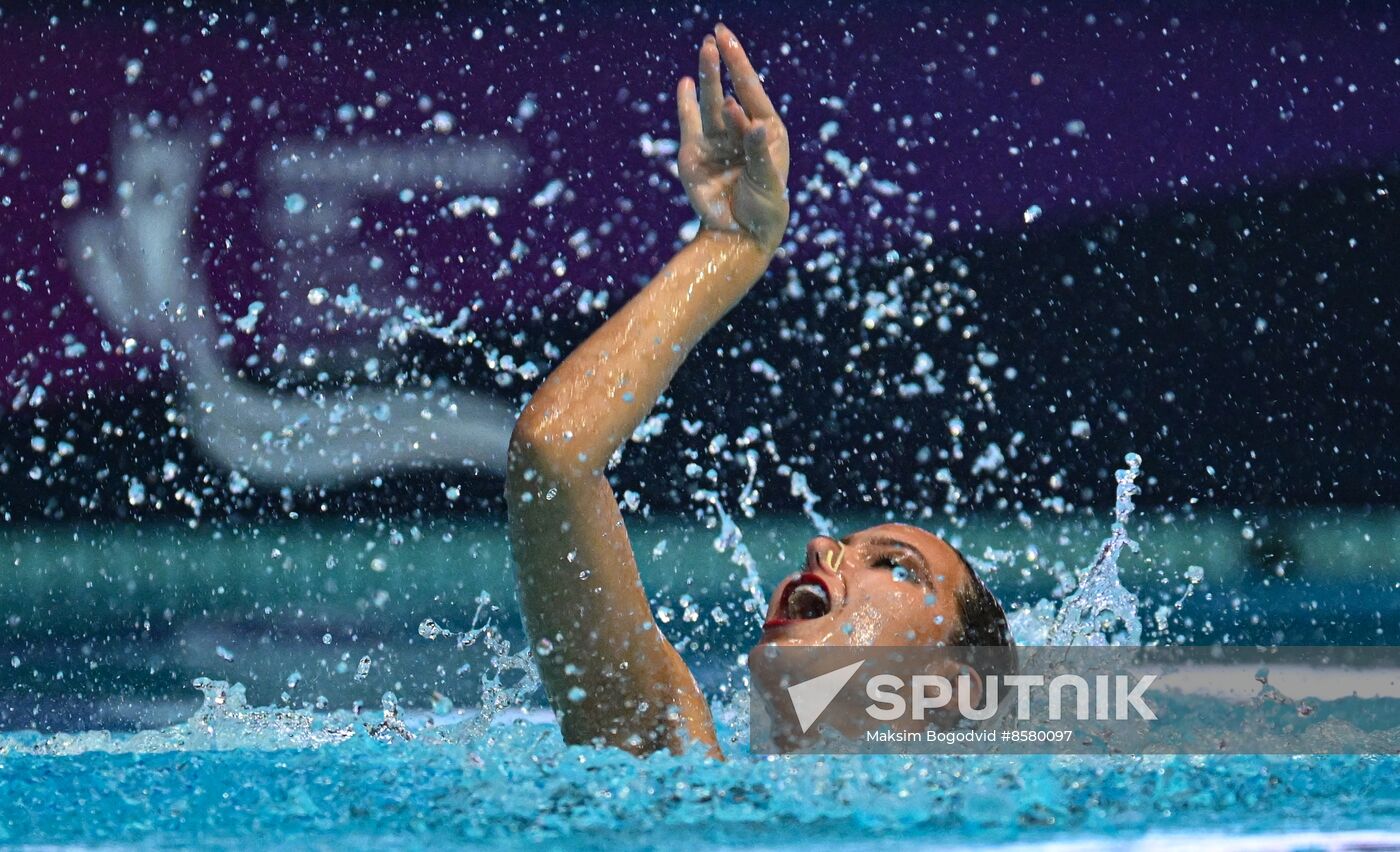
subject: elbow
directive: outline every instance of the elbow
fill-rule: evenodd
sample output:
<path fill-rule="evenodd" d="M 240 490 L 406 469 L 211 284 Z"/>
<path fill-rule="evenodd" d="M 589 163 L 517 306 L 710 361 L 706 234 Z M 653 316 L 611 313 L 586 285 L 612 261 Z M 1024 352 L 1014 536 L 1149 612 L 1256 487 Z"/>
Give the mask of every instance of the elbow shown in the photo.
<path fill-rule="evenodd" d="M 549 479 L 566 478 L 576 473 L 577 463 L 570 464 L 569 453 L 565 448 L 571 435 L 559 429 L 557 424 L 532 404 L 526 407 L 517 421 L 511 435 L 508 452 L 508 469 L 512 482 L 537 481 L 542 477 Z"/>
<path fill-rule="evenodd" d="M 544 454 L 551 445 L 545 420 L 533 406 L 527 406 L 516 422 L 510 437 L 508 452 L 510 466 L 513 471 L 523 464 L 527 464 Z"/>

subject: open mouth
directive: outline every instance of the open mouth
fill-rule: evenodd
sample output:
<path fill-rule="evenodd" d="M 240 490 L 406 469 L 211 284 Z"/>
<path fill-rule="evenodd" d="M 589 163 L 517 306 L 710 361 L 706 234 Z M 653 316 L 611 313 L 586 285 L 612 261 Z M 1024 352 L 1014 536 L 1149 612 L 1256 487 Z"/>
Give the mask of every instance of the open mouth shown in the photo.
<path fill-rule="evenodd" d="M 829 614 L 832 608 L 830 591 L 825 583 L 819 576 L 809 573 L 804 573 L 792 580 L 783 592 L 773 617 L 769 619 L 767 627 L 790 622 L 815 619 Z"/>

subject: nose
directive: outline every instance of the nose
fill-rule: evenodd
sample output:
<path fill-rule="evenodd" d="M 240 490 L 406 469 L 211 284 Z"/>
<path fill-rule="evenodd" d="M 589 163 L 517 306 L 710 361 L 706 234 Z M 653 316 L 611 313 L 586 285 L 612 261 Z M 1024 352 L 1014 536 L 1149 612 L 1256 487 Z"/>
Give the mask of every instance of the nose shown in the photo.
<path fill-rule="evenodd" d="M 828 536 L 816 536 L 810 540 L 807 546 L 806 563 L 806 570 L 816 573 L 830 575 L 839 573 L 839 560 L 843 546 L 840 542 Z"/>

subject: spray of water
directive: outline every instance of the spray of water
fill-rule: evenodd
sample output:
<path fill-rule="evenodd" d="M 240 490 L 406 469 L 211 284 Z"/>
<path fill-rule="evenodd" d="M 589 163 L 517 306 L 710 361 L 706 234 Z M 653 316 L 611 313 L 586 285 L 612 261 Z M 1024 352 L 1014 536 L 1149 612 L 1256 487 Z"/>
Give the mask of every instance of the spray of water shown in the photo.
<path fill-rule="evenodd" d="M 1072 645 L 1141 644 L 1142 625 L 1138 612 L 1138 597 L 1123 586 L 1120 579 L 1119 558 L 1124 547 L 1136 553 L 1140 545 L 1128 536 L 1127 523 L 1134 509 L 1133 497 L 1141 491 L 1135 482 L 1140 472 L 1141 458 L 1136 452 L 1125 455 L 1126 467 L 1116 472 L 1116 494 L 1113 523 L 1109 537 L 1104 541 L 1095 560 L 1078 576 L 1076 587 L 1064 600 L 1048 631 L 1046 644 L 1062 646 Z"/>
<path fill-rule="evenodd" d="M 425 619 L 418 627 L 419 635 L 428 640 L 453 639 L 459 651 L 463 651 L 480 641 L 488 653 L 488 662 L 480 677 L 480 696 L 477 713 L 455 731 L 452 737 L 464 740 L 475 739 L 483 735 L 502 711 L 522 705 L 535 694 L 541 684 L 538 669 L 529 648 L 513 652 L 511 642 L 502 636 L 496 623 L 486 616 L 491 604 L 490 596 L 482 592 L 476 599 L 477 608 L 468 629 L 457 632 L 445 628 L 432 619 Z M 548 644 L 541 644 L 541 653 L 548 653 Z"/>

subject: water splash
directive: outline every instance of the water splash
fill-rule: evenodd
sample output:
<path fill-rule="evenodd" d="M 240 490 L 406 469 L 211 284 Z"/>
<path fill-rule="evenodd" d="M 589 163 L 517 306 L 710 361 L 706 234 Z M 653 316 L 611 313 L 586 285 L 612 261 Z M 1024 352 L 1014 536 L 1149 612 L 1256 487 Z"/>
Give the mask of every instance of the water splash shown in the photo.
<path fill-rule="evenodd" d="M 822 499 L 813 492 L 808 482 L 806 475 L 793 469 L 789 465 L 784 465 L 779 468 L 779 473 L 788 472 L 791 496 L 800 498 L 802 502 L 801 508 L 804 514 L 811 522 L 819 535 L 828 536 L 834 536 L 834 526 L 829 519 L 817 511 L 815 506 Z"/>
<path fill-rule="evenodd" d="M 488 655 L 488 663 L 479 679 L 481 691 L 477 714 L 455 730 L 452 737 L 459 740 L 473 740 L 482 736 L 501 713 L 510 708 L 522 706 L 540 687 L 540 675 L 532 653 L 528 648 L 513 652 L 511 642 L 503 637 L 494 621 L 484 615 L 491 606 L 491 597 L 483 591 L 475 600 L 477 607 L 469 627 L 465 631 L 453 632 L 429 617 L 419 624 L 418 634 L 431 641 L 443 638 L 455 639 L 457 650 L 463 651 L 481 641 Z M 540 653 L 547 654 L 549 647 L 546 641 L 540 645 Z M 468 665 L 458 671 L 466 671 Z"/>
<path fill-rule="evenodd" d="M 157 754 L 170 752 L 311 750 L 363 737 L 386 743 L 405 743 L 420 739 L 394 692 L 385 692 L 380 700 L 381 716 L 360 713 L 358 701 L 354 710 L 339 710 L 329 713 L 279 707 L 250 706 L 244 685 L 200 676 L 191 685 L 202 694 L 203 702 L 186 721 L 164 728 L 144 730 L 131 734 L 102 730 L 55 734 L 47 737 L 0 734 L 0 756 L 11 754 L 70 756 L 96 752 L 116 754 Z M 511 652 L 511 646 L 489 621 L 456 634 L 427 619 L 419 628 L 420 634 L 430 638 L 453 637 L 461 649 L 482 640 L 491 657 L 481 680 L 482 689 L 478 712 L 460 724 L 435 729 L 434 742 L 471 742 L 480 738 L 508 709 L 522 707 L 541 685 L 529 651 Z M 512 685 L 504 682 L 509 672 L 520 673 Z M 478 597 L 478 616 L 490 597 Z M 422 729 L 422 717 L 415 726 Z"/>
<path fill-rule="evenodd" d="M 719 553 L 729 552 L 731 562 L 742 569 L 741 589 L 745 592 L 744 609 L 761 622 L 768 606 L 759 571 L 757 561 L 743 540 L 743 533 L 726 506 L 719 492 L 711 489 L 699 489 L 693 493 L 693 499 L 709 506 L 718 520 L 719 530 L 713 542 L 714 548 Z M 750 451 L 743 455 L 747 469 L 747 480 L 736 500 L 740 508 L 749 518 L 753 515 L 753 506 L 757 498 L 758 453 Z"/>
<path fill-rule="evenodd" d="M 1126 468 L 1116 471 L 1116 494 L 1113 523 L 1110 535 L 1103 543 L 1095 561 L 1079 575 L 1074 591 L 1065 598 L 1047 633 L 1045 644 L 1063 646 L 1072 645 L 1141 644 L 1142 624 L 1138 613 L 1139 599 L 1121 584 L 1118 560 L 1124 547 L 1135 553 L 1140 549 L 1138 543 L 1129 537 L 1126 525 L 1134 509 L 1133 497 L 1142 490 L 1134 483 L 1140 472 L 1141 458 L 1136 452 L 1125 455 Z"/>
<path fill-rule="evenodd" d="M 356 735 L 353 716 L 344 712 L 317 715 L 307 711 L 282 708 L 249 706 L 243 684 L 198 677 L 191 685 L 203 695 L 202 705 L 184 722 L 166 728 L 140 731 L 129 735 L 103 730 L 56 734 L 33 744 L 27 752 L 45 755 L 76 755 L 92 752 L 124 754 L 144 754 L 190 751 L 313 749 L 347 740 Z"/>
<path fill-rule="evenodd" d="M 379 723 L 368 729 L 369 735 L 377 740 L 386 741 L 402 740 L 407 741 L 414 739 L 414 735 L 410 731 L 401 716 L 400 709 L 397 697 L 393 692 L 386 692 L 381 699 L 381 705 L 383 717 Z"/>

